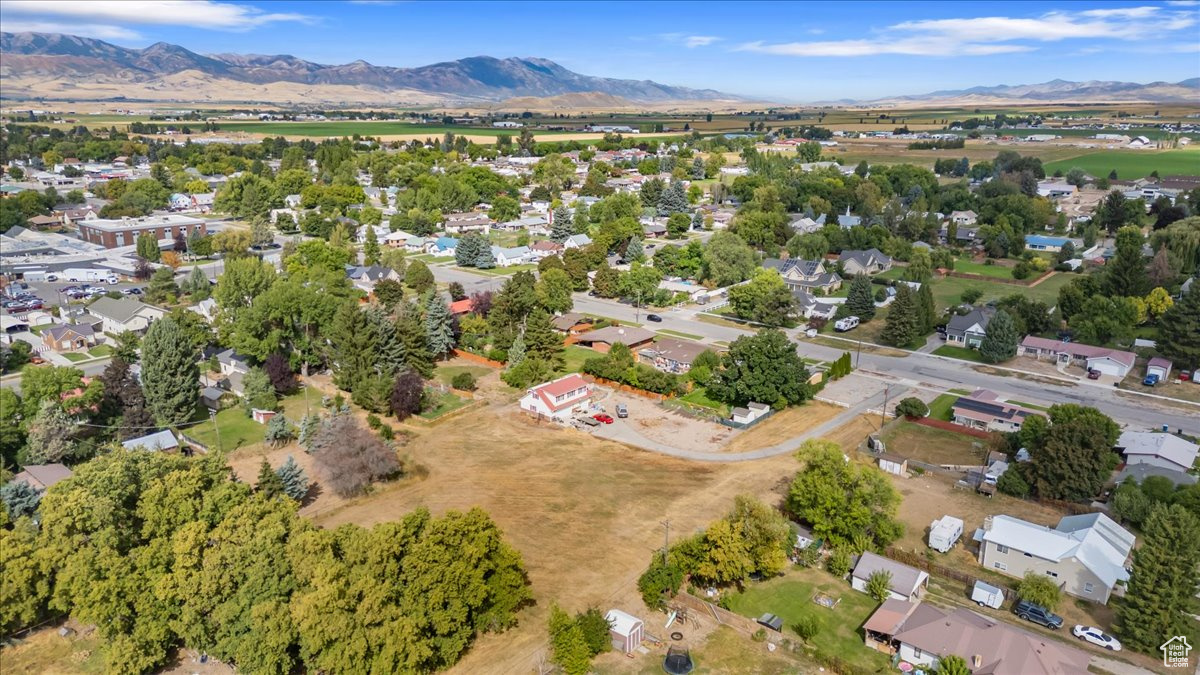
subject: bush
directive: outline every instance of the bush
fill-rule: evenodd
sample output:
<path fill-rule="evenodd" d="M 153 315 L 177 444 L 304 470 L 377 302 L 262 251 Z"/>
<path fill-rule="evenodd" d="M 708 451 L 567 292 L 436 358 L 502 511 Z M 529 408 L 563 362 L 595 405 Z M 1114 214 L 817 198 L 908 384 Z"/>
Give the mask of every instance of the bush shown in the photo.
<path fill-rule="evenodd" d="M 665 606 L 665 596 L 672 596 L 678 592 L 683 580 L 683 571 L 672 561 L 664 563 L 661 554 L 655 554 L 649 567 L 641 576 L 638 581 L 638 588 L 642 595 L 644 602 L 648 607 L 657 609 Z"/>
<path fill-rule="evenodd" d="M 1014 266 L 1011 273 L 1013 278 L 1017 280 L 1023 280 L 1029 277 L 1032 272 L 1032 269 L 1029 263 L 1025 261 L 1021 261 Z"/>
<path fill-rule="evenodd" d="M 507 362 L 508 358 L 508 354 L 507 350 L 496 348 L 490 348 L 486 354 L 486 357 L 491 360 L 501 362 Z"/>
<path fill-rule="evenodd" d="M 1051 611 L 1057 607 L 1061 599 L 1061 591 L 1056 582 L 1048 576 L 1030 570 L 1024 576 L 1017 588 L 1017 594 L 1022 599 L 1042 606 Z"/>
<path fill-rule="evenodd" d="M 929 411 L 927 405 L 922 401 L 915 397 L 907 397 L 898 404 L 895 409 L 895 413 L 910 418 L 922 418 L 928 415 Z"/>
<path fill-rule="evenodd" d="M 1012 466 L 1000 476 L 997 482 L 997 489 L 1001 492 L 1008 495 L 1019 498 L 1027 498 L 1031 492 L 1031 488 L 1027 481 L 1022 476 L 1016 466 Z"/>
<path fill-rule="evenodd" d="M 474 391 L 477 387 L 475 376 L 468 372 L 463 372 L 455 375 L 451 381 L 451 386 L 455 389 L 466 391 Z"/>
<path fill-rule="evenodd" d="M 827 564 L 827 568 L 830 573 L 840 578 L 845 576 L 850 570 L 851 562 L 850 555 L 844 549 L 836 549 L 829 558 Z"/>
<path fill-rule="evenodd" d="M 754 642 L 764 642 L 767 636 L 765 628 L 760 628 L 754 632 L 751 637 Z"/>
<path fill-rule="evenodd" d="M 376 430 L 380 427 L 382 423 L 380 418 L 374 414 L 369 414 L 366 418 L 366 423 L 371 429 Z"/>
<path fill-rule="evenodd" d="M 983 296 L 983 291 L 977 288 L 968 288 L 962 292 L 960 297 L 963 302 L 967 304 L 973 304 Z"/>
<path fill-rule="evenodd" d="M 381 438 L 386 441 L 390 441 L 394 439 L 394 433 L 393 429 L 389 426 L 380 424 L 382 425 L 378 428 L 378 433 Z"/>
<path fill-rule="evenodd" d="M 815 616 L 806 614 L 799 618 L 793 626 L 793 630 L 805 641 L 809 641 L 819 633 L 821 627 L 819 619 Z"/>
<path fill-rule="evenodd" d="M 347 497 L 360 494 L 372 481 L 389 477 L 400 472 L 401 466 L 394 450 L 387 444 L 356 423 L 350 415 L 336 414 L 323 420 L 312 441 L 310 448 L 320 477 L 338 496 Z"/>

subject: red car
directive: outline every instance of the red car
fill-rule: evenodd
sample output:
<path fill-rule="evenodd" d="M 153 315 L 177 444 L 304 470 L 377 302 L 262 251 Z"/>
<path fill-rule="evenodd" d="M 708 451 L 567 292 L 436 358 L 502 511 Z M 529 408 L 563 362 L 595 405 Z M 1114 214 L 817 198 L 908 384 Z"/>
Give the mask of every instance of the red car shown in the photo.
<path fill-rule="evenodd" d="M 1100 370 L 1089 369 L 1087 373 L 1087 378 L 1090 379 L 1095 380 L 1100 378 L 1101 374 Z"/>
<path fill-rule="evenodd" d="M 605 424 L 611 424 L 615 421 L 609 414 L 599 413 L 591 416 L 596 420 Z"/>

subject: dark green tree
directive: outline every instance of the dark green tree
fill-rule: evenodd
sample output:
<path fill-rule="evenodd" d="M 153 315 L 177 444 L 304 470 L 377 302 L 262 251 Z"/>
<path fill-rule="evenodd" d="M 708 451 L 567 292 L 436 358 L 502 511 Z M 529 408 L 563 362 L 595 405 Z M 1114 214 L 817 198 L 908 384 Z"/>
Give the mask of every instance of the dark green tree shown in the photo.
<path fill-rule="evenodd" d="M 275 471 L 283 485 L 283 492 L 294 500 L 301 501 L 305 498 L 309 490 L 309 481 L 304 471 L 295 460 L 293 456 L 289 455 L 286 461 Z"/>
<path fill-rule="evenodd" d="M 1150 289 L 1147 271 L 1148 264 L 1143 254 L 1144 239 L 1139 228 L 1131 226 L 1121 228 L 1116 235 L 1116 254 L 1104 267 L 1103 288 L 1109 296 L 1143 297 Z"/>
<path fill-rule="evenodd" d="M 152 262 L 158 262 L 161 258 L 161 251 L 156 237 L 151 233 L 145 233 L 138 236 L 136 242 L 136 251 L 138 256 L 147 261 Z"/>
<path fill-rule="evenodd" d="M 1118 611 L 1119 634 L 1127 647 L 1154 655 L 1166 636 L 1183 635 L 1195 641 L 1197 632 L 1193 617 L 1196 593 L 1200 580 L 1200 519 L 1180 505 L 1158 505 L 1153 508 L 1142 529 L 1142 542 L 1133 555 L 1133 570 L 1124 600 Z"/>
<path fill-rule="evenodd" d="M 880 334 L 880 339 L 887 344 L 900 347 L 911 347 L 920 337 L 920 323 L 914 294 L 909 286 L 902 284 L 896 288 L 896 295 L 889 309 L 884 328 Z"/>
<path fill-rule="evenodd" d="M 1031 456 L 1030 469 L 1033 487 L 1040 497 L 1073 501 L 1093 498 L 1097 495 L 1118 460 L 1112 449 L 1117 439 L 1119 428 L 1113 420 L 1094 408 L 1071 404 L 1058 404 L 1049 410 L 1049 428 L 1038 438 L 1031 438 L 1031 446 L 1027 448 Z"/>
<path fill-rule="evenodd" d="M 1158 321 L 1159 333 L 1157 348 L 1165 356 L 1173 361 L 1177 367 L 1192 370 L 1200 368 L 1200 283 L 1193 282 L 1189 292 L 1173 305 Z"/>
<path fill-rule="evenodd" d="M 256 492 L 268 499 L 272 499 L 279 496 L 284 493 L 284 487 L 282 481 L 277 473 L 273 470 L 268 461 L 264 458 L 261 462 L 255 489 Z"/>
<path fill-rule="evenodd" d="M 1002 363 L 1015 357 L 1020 337 L 1012 317 L 1005 310 L 998 310 L 988 323 L 985 335 L 979 346 L 979 354 L 986 363 Z"/>
<path fill-rule="evenodd" d="M 722 359 L 722 367 L 714 373 L 708 388 L 709 395 L 731 405 L 743 406 L 750 402 L 764 403 L 780 408 L 801 403 L 813 396 L 812 386 L 808 382 L 810 374 L 797 352 L 795 346 L 781 330 L 765 329 L 753 336 L 744 336 L 737 339 Z"/>
<path fill-rule="evenodd" d="M 424 262 L 417 260 L 413 260 L 408 266 L 405 275 L 405 284 L 419 294 L 422 294 L 434 286 L 435 281 L 432 273 Z"/>
<path fill-rule="evenodd" d="M 199 384 L 199 374 L 194 347 L 178 323 L 168 316 L 153 322 L 147 331 L 142 343 L 142 379 L 147 407 L 161 425 L 174 426 L 186 423 L 194 414 L 198 400 Z"/>
<path fill-rule="evenodd" d="M 864 275 L 857 275 L 851 281 L 845 305 L 848 315 L 856 316 L 864 323 L 874 318 L 876 309 L 874 303 L 871 279 Z"/>

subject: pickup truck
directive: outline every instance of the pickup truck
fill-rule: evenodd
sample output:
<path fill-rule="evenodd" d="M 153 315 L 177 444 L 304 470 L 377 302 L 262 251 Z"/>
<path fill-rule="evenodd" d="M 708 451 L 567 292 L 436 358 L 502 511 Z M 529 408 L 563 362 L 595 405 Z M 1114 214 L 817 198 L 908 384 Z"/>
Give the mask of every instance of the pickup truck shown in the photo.
<path fill-rule="evenodd" d="M 1159 381 L 1159 374 L 1148 374 L 1143 381 L 1143 385 L 1149 387 L 1153 387 L 1157 385 Z"/>

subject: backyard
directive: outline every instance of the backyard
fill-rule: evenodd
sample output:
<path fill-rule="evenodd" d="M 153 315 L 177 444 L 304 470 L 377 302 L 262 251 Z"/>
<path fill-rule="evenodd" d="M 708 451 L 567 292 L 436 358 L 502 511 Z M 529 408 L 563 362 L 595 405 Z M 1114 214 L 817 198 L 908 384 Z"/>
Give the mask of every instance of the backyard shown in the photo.
<path fill-rule="evenodd" d="M 882 434 L 888 452 L 906 458 L 937 465 L 980 465 L 983 461 L 983 440 L 951 431 L 931 428 L 911 422 L 900 420 L 890 425 Z"/>
<path fill-rule="evenodd" d="M 794 627 L 801 617 L 816 617 L 820 625 L 820 631 L 808 642 L 817 651 L 829 656 L 834 656 L 850 664 L 869 671 L 874 671 L 889 664 L 889 658 L 864 646 L 860 628 L 877 608 L 878 603 L 868 595 L 853 590 L 847 582 L 819 569 L 811 568 L 789 570 L 784 576 L 759 583 L 750 584 L 742 593 L 725 597 L 728 607 L 733 611 L 754 619 L 765 613 L 772 613 L 784 620 L 784 633 L 795 640 L 797 635 Z M 813 598 L 818 592 L 839 601 L 834 608 L 827 608 L 814 602 Z"/>
<path fill-rule="evenodd" d="M 238 448 L 261 443 L 265 432 L 265 425 L 256 422 L 246 414 L 245 409 L 240 405 L 235 405 L 218 412 L 215 417 L 215 429 L 207 408 L 201 407 L 193 419 L 194 425 L 182 430 L 186 435 L 211 448 L 226 450 L 233 450 Z M 296 423 L 304 416 L 306 408 L 305 394 L 303 392 L 281 399 L 279 409 L 291 422 Z M 312 408 L 320 408 L 319 394 L 314 393 L 315 400 L 309 401 Z"/>

